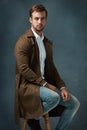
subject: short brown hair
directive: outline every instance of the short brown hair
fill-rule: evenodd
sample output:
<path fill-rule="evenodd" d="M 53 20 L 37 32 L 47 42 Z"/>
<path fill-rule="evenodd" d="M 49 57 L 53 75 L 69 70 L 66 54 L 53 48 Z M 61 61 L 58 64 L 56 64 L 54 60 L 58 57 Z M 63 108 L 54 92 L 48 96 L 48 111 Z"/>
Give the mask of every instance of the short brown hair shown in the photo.
<path fill-rule="evenodd" d="M 47 18 L 48 13 L 45 7 L 41 4 L 37 4 L 33 6 L 32 7 L 29 11 L 30 18 L 31 16 L 32 18 L 32 14 L 34 11 L 39 12 L 45 11 L 46 15 Z"/>

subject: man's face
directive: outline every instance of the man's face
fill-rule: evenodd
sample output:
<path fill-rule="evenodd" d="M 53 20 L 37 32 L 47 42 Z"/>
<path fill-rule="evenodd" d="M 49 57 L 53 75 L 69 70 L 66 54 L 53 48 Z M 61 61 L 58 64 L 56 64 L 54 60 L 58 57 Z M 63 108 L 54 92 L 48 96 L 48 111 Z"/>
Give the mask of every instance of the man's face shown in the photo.
<path fill-rule="evenodd" d="M 36 32 L 41 32 L 44 28 L 46 24 L 46 20 L 47 20 L 45 11 L 39 12 L 34 11 L 32 14 L 31 18 L 30 16 L 30 21 L 31 25 L 34 29 Z"/>

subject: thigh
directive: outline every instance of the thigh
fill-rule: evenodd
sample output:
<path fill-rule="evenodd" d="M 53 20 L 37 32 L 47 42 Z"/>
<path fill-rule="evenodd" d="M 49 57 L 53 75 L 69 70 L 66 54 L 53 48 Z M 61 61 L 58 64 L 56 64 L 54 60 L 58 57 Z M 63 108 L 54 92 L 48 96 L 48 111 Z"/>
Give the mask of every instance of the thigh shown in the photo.
<path fill-rule="evenodd" d="M 54 97 L 58 97 L 58 94 L 52 90 L 48 88 L 41 86 L 40 89 L 40 97 L 42 101 L 46 101 L 48 99 L 53 99 Z"/>

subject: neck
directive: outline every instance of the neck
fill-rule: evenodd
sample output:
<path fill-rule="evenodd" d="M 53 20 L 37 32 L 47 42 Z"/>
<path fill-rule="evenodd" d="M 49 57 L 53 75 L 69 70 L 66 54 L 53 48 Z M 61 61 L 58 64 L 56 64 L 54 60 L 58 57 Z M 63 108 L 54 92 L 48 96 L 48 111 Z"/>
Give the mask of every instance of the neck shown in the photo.
<path fill-rule="evenodd" d="M 34 30 L 41 38 L 42 35 L 42 31 Z"/>
<path fill-rule="evenodd" d="M 42 32 L 37 32 L 37 34 L 41 37 L 42 36 Z"/>

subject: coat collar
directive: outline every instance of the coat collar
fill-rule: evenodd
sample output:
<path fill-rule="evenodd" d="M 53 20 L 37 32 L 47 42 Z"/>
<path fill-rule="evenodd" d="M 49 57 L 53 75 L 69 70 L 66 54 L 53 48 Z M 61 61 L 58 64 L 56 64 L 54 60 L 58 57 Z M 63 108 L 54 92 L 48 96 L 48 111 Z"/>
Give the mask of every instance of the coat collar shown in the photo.
<path fill-rule="evenodd" d="M 35 37 L 31 29 L 28 29 L 26 32 L 26 34 L 28 38 Z"/>
<path fill-rule="evenodd" d="M 34 34 L 32 30 L 33 29 L 28 29 L 26 32 L 28 38 L 34 37 L 35 38 Z M 43 35 L 43 37 L 44 37 L 44 36 Z"/>
<path fill-rule="evenodd" d="M 25 34 L 27 35 L 27 38 L 33 38 L 35 42 L 35 37 L 31 29 L 28 29 Z M 44 36 L 44 37 L 43 41 L 45 45 L 46 42 L 51 42 Z M 34 45 L 34 42 L 33 43 Z"/>

